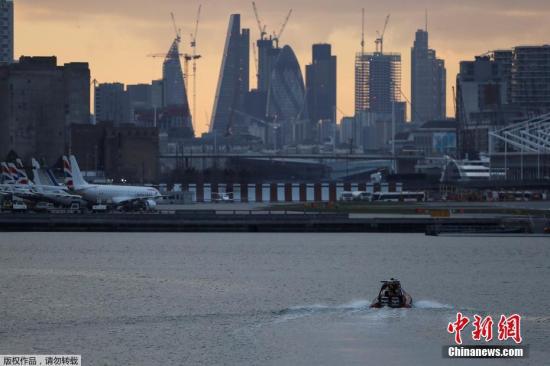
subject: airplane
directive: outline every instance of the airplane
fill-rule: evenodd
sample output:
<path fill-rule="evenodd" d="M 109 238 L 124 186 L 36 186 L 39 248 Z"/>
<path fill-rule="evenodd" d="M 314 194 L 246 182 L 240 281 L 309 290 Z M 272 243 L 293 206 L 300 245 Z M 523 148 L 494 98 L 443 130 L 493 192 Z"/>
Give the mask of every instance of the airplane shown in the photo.
<path fill-rule="evenodd" d="M 39 172 L 40 166 L 37 161 L 33 158 L 33 171 L 35 182 L 31 181 L 28 176 L 21 160 L 17 158 L 16 164 L 10 163 L 2 163 L 2 175 L 7 185 L 2 185 L 0 188 L 4 195 L 13 195 L 20 198 L 35 202 L 40 202 L 44 201 L 65 206 L 70 206 L 76 202 L 80 203 L 82 197 L 70 193 L 61 187 L 48 185 L 41 182 Z"/>
<path fill-rule="evenodd" d="M 0 164 L 2 175 L 2 179 L 3 183 L 0 186 L 0 194 L 3 196 L 14 196 L 20 199 L 27 199 L 31 200 L 36 198 L 36 194 L 29 189 L 28 185 L 23 185 L 18 183 L 19 177 L 16 170 L 14 165 L 1 162 Z"/>
<path fill-rule="evenodd" d="M 46 182 L 42 182 L 40 175 L 40 165 L 33 157 L 32 161 L 34 182 L 30 180 L 27 176 L 20 160 L 18 158 L 18 172 L 20 172 L 29 183 L 31 187 L 31 191 L 36 193 L 38 197 L 44 198 L 44 200 L 63 205 L 64 206 L 69 206 L 77 202 L 81 204 L 82 196 L 69 193 L 66 187 L 62 187 L 58 185 L 53 185 L 58 182 L 48 182 L 51 184 L 46 184 Z"/>
<path fill-rule="evenodd" d="M 154 210 L 157 205 L 156 199 L 163 197 L 157 189 L 151 187 L 135 186 L 110 185 L 90 184 L 84 180 L 76 159 L 74 155 L 70 155 L 70 159 L 63 155 L 64 172 L 66 177 L 66 184 L 69 190 L 80 195 L 87 201 L 93 204 L 102 203 L 102 202 L 112 204 L 118 208 L 133 207 L 141 207 L 147 210 Z"/>

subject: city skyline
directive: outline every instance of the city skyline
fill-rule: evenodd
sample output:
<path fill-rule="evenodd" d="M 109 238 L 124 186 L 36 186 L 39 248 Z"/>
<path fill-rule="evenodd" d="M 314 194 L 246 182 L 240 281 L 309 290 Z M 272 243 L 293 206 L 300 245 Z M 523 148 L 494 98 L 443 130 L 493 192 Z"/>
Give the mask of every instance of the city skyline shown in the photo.
<path fill-rule="evenodd" d="M 353 115 L 354 74 L 353 60 L 360 47 L 361 20 L 360 9 L 366 7 L 366 52 L 373 52 L 376 30 L 382 28 L 385 15 L 390 12 L 392 16 L 385 39 L 385 50 L 403 54 L 403 92 L 410 99 L 410 50 L 416 30 L 424 27 L 424 10 L 429 9 L 430 45 L 446 63 L 448 72 L 447 85 L 447 115 L 454 115 L 451 86 L 455 83 L 459 60 L 471 60 L 476 55 L 495 49 L 507 48 L 522 44 L 546 44 L 550 26 L 539 21 L 550 14 L 550 5 L 540 1 L 530 1 L 519 4 L 509 1 L 487 1 L 481 4 L 468 1 L 457 4 L 429 1 L 413 4 L 396 0 L 382 5 L 369 2 L 345 1 L 335 7 L 322 0 L 316 9 L 308 9 L 307 5 L 284 1 L 275 4 L 265 1 L 257 1 L 261 18 L 271 31 L 278 31 L 288 8 L 295 8 L 280 45 L 290 44 L 296 52 L 302 71 L 310 60 L 311 44 L 324 42 L 332 44 L 333 52 L 338 58 L 338 108 L 347 115 Z M 172 10 L 183 33 L 182 52 L 189 52 L 189 34 L 192 30 L 198 1 L 184 4 L 174 1 L 164 1 L 159 5 L 134 0 L 131 7 L 127 1 L 84 3 L 61 1 L 43 1 L 39 4 L 24 0 L 15 3 L 15 57 L 22 55 L 57 55 L 60 62 L 85 61 L 90 63 L 92 77 L 102 82 L 140 83 L 159 78 L 163 69 L 160 61 L 145 57 L 149 53 L 163 51 L 174 36 L 169 14 Z M 216 70 L 220 68 L 228 16 L 232 13 L 242 13 L 243 28 L 251 28 L 251 42 L 260 37 L 249 1 L 234 1 L 220 5 L 210 1 L 202 1 L 203 11 L 199 33 L 197 51 L 204 56 L 198 63 L 198 89 L 196 125 L 198 134 L 207 131 L 218 77 Z M 251 51 L 250 77 L 255 87 L 255 70 Z M 128 67 L 128 59 L 132 59 L 132 67 Z"/>

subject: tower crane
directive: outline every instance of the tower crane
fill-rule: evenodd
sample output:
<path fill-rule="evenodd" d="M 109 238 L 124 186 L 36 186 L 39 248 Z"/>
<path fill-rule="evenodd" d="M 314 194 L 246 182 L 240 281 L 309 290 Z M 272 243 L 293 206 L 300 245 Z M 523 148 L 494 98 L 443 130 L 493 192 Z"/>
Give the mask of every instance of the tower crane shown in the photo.
<path fill-rule="evenodd" d="M 171 19 L 173 24 L 174 30 L 176 34 L 176 40 L 179 44 L 181 40 L 181 29 L 178 28 L 176 24 L 175 17 L 173 12 L 171 12 Z"/>
<path fill-rule="evenodd" d="M 279 41 L 287 25 L 292 13 L 293 9 L 290 9 L 278 33 L 274 34 L 274 38 L 273 36 L 277 49 L 279 46 Z"/>
<path fill-rule="evenodd" d="M 255 2 L 253 0 L 252 4 L 255 16 L 260 34 L 260 39 L 263 40 L 264 40 L 267 34 L 266 29 L 266 25 L 263 25 L 260 19 L 258 10 Z"/>
<path fill-rule="evenodd" d="M 375 40 L 376 48 L 376 52 L 382 54 L 383 54 L 383 45 L 384 37 L 390 18 L 390 14 L 388 14 L 385 20 L 384 26 L 382 31 L 381 33 L 377 31 L 378 38 Z"/>
<path fill-rule="evenodd" d="M 188 64 L 189 60 L 193 62 L 192 69 L 193 67 L 193 102 L 192 123 L 196 115 L 196 109 L 197 87 L 197 60 L 202 56 L 197 54 L 197 36 L 199 28 L 200 17 L 201 13 L 202 5 L 199 5 L 197 13 L 194 32 L 191 35 L 191 39 L 190 46 L 192 49 L 192 55 L 185 55 L 186 80 L 187 80 Z M 194 126 L 194 123 L 191 124 Z"/>
<path fill-rule="evenodd" d="M 175 17 L 173 12 L 170 13 L 170 14 L 176 37 L 174 41 L 179 44 L 181 41 L 181 29 L 178 28 L 176 24 Z M 146 55 L 149 57 L 158 58 L 162 57 L 165 58 L 172 55 L 175 56 L 175 54 L 165 53 L 154 53 L 156 54 L 152 54 Z M 176 54 L 178 55 L 176 56 L 180 57 L 184 56 L 184 54 L 180 53 Z"/>

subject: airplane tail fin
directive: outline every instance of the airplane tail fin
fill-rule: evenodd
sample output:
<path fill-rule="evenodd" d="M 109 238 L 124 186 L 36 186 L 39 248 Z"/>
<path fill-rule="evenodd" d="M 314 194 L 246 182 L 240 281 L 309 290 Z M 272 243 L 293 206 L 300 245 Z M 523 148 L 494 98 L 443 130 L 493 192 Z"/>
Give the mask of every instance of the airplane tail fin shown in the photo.
<path fill-rule="evenodd" d="M 74 187 L 77 190 L 82 188 L 88 185 L 88 184 L 84 179 L 81 172 L 75 156 L 71 154 L 70 159 L 70 170 L 71 170 Z"/>
<path fill-rule="evenodd" d="M 3 162 L 1 162 L 0 165 L 1 169 L 2 181 L 5 183 L 15 183 L 11 174 L 8 166 L 7 163 Z"/>
<path fill-rule="evenodd" d="M 70 163 L 67 157 L 63 156 L 62 158 L 63 162 L 63 169 L 65 177 L 65 183 L 68 189 L 73 190 L 74 190 L 74 185 L 72 172 Z"/>
<path fill-rule="evenodd" d="M 19 175 L 17 167 L 12 163 L 8 163 L 9 173 L 10 174 L 13 181 L 17 184 L 25 184 L 21 182 L 22 177 Z"/>
<path fill-rule="evenodd" d="M 21 184 L 25 185 L 29 184 L 32 184 L 26 172 L 23 164 L 21 159 L 17 158 L 16 161 L 16 170 L 18 178 L 17 184 Z"/>
<path fill-rule="evenodd" d="M 44 185 L 40 176 L 40 165 L 37 160 L 36 161 L 33 157 L 31 160 L 32 166 L 33 175 L 33 179 L 35 183 L 36 184 L 40 186 L 40 185 Z"/>
<path fill-rule="evenodd" d="M 46 174 L 49 180 L 50 185 L 55 186 L 60 186 L 60 185 L 56 178 L 51 169 L 47 168 L 49 169 L 46 169 Z"/>

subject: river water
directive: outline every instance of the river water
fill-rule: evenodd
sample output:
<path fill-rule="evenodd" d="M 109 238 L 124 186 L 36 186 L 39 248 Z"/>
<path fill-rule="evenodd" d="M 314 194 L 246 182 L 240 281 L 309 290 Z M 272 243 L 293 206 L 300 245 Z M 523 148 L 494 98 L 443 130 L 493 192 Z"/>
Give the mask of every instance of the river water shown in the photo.
<path fill-rule="evenodd" d="M 81 354 L 85 365 L 419 365 L 541 365 L 549 359 L 550 327 L 550 241 L 546 238 L 446 238 L 409 234 L 202 234 L 0 233 L 0 354 Z M 447 323 L 455 318 L 457 310 L 469 315 L 477 314 L 492 315 L 519 313 L 523 316 L 522 328 L 524 343 L 529 346 L 529 357 L 522 360 L 451 360 L 442 358 L 442 346 L 451 344 L 452 336 L 446 332 Z M 414 309 L 372 310 L 368 306 L 379 290 L 379 280 L 397 276 L 414 299 Z M 468 332 L 463 335 L 467 343 L 472 343 Z"/>

